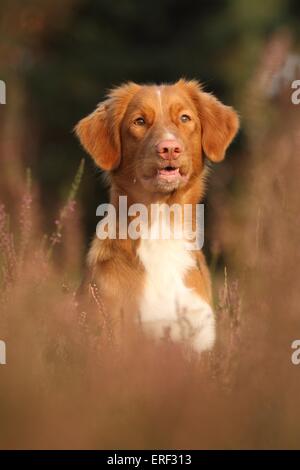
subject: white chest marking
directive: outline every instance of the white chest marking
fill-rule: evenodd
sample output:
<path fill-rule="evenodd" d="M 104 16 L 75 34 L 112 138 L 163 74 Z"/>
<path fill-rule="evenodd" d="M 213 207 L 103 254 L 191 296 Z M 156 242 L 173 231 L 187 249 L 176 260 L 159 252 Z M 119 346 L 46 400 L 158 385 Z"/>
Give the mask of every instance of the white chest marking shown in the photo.
<path fill-rule="evenodd" d="M 211 308 L 194 290 L 187 287 L 184 282 L 184 278 L 188 270 L 195 266 L 195 261 L 184 240 L 142 239 L 138 251 L 138 255 L 145 268 L 146 274 L 145 284 L 140 303 L 140 319 L 143 326 L 157 337 L 163 337 L 166 331 L 175 342 L 184 339 L 191 339 L 192 347 L 198 351 L 212 348 L 215 337 L 215 327 L 214 316 Z"/>

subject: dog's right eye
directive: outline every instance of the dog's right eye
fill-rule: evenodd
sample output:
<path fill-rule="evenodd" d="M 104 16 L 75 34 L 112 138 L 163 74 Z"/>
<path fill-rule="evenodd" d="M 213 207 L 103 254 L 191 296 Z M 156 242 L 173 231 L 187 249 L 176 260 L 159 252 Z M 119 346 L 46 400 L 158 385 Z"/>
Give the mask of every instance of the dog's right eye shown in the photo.
<path fill-rule="evenodd" d="M 137 118 L 133 121 L 134 125 L 140 126 L 144 126 L 146 123 L 145 119 L 143 117 L 139 117 Z"/>

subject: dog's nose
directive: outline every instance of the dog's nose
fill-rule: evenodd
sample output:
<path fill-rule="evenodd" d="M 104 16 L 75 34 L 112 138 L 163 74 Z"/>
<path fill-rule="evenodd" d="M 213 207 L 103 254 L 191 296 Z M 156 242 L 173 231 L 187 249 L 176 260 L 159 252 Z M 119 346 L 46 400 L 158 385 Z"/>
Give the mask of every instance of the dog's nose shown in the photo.
<path fill-rule="evenodd" d="M 156 146 L 156 150 L 159 155 L 164 159 L 175 159 L 179 157 L 182 152 L 182 148 L 180 144 L 175 140 L 164 140 L 159 142 Z"/>

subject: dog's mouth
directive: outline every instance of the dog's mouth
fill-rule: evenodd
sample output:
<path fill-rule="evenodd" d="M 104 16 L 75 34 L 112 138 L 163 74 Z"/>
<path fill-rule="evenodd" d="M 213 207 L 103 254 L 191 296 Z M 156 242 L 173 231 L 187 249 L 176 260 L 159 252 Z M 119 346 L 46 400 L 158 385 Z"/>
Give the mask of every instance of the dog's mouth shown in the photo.
<path fill-rule="evenodd" d="M 162 179 L 171 180 L 169 179 L 177 178 L 181 176 L 180 168 L 175 166 L 169 165 L 168 165 L 163 168 L 159 168 L 157 171 L 157 176 Z"/>
<path fill-rule="evenodd" d="M 151 183 L 156 187 L 162 188 L 166 191 L 175 189 L 181 185 L 186 183 L 188 179 L 188 171 L 189 169 L 187 165 L 183 165 L 178 162 L 169 161 L 167 162 L 160 162 L 157 164 L 147 168 L 147 171 L 144 171 L 142 179 L 146 184 Z"/>

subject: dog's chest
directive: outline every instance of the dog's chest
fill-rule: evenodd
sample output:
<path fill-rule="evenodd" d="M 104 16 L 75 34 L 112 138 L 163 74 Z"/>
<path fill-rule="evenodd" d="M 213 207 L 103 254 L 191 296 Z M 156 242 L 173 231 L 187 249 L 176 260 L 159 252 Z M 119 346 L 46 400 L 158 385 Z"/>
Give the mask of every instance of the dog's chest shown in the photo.
<path fill-rule="evenodd" d="M 186 286 L 184 281 L 187 271 L 195 266 L 195 260 L 187 247 L 185 240 L 149 240 L 141 240 L 138 251 L 138 255 L 145 269 L 145 283 L 141 294 L 140 311 L 140 316 L 143 321 L 155 321 L 155 319 L 175 319 L 179 311 L 192 309 L 195 305 L 195 294 L 191 289 Z"/>

